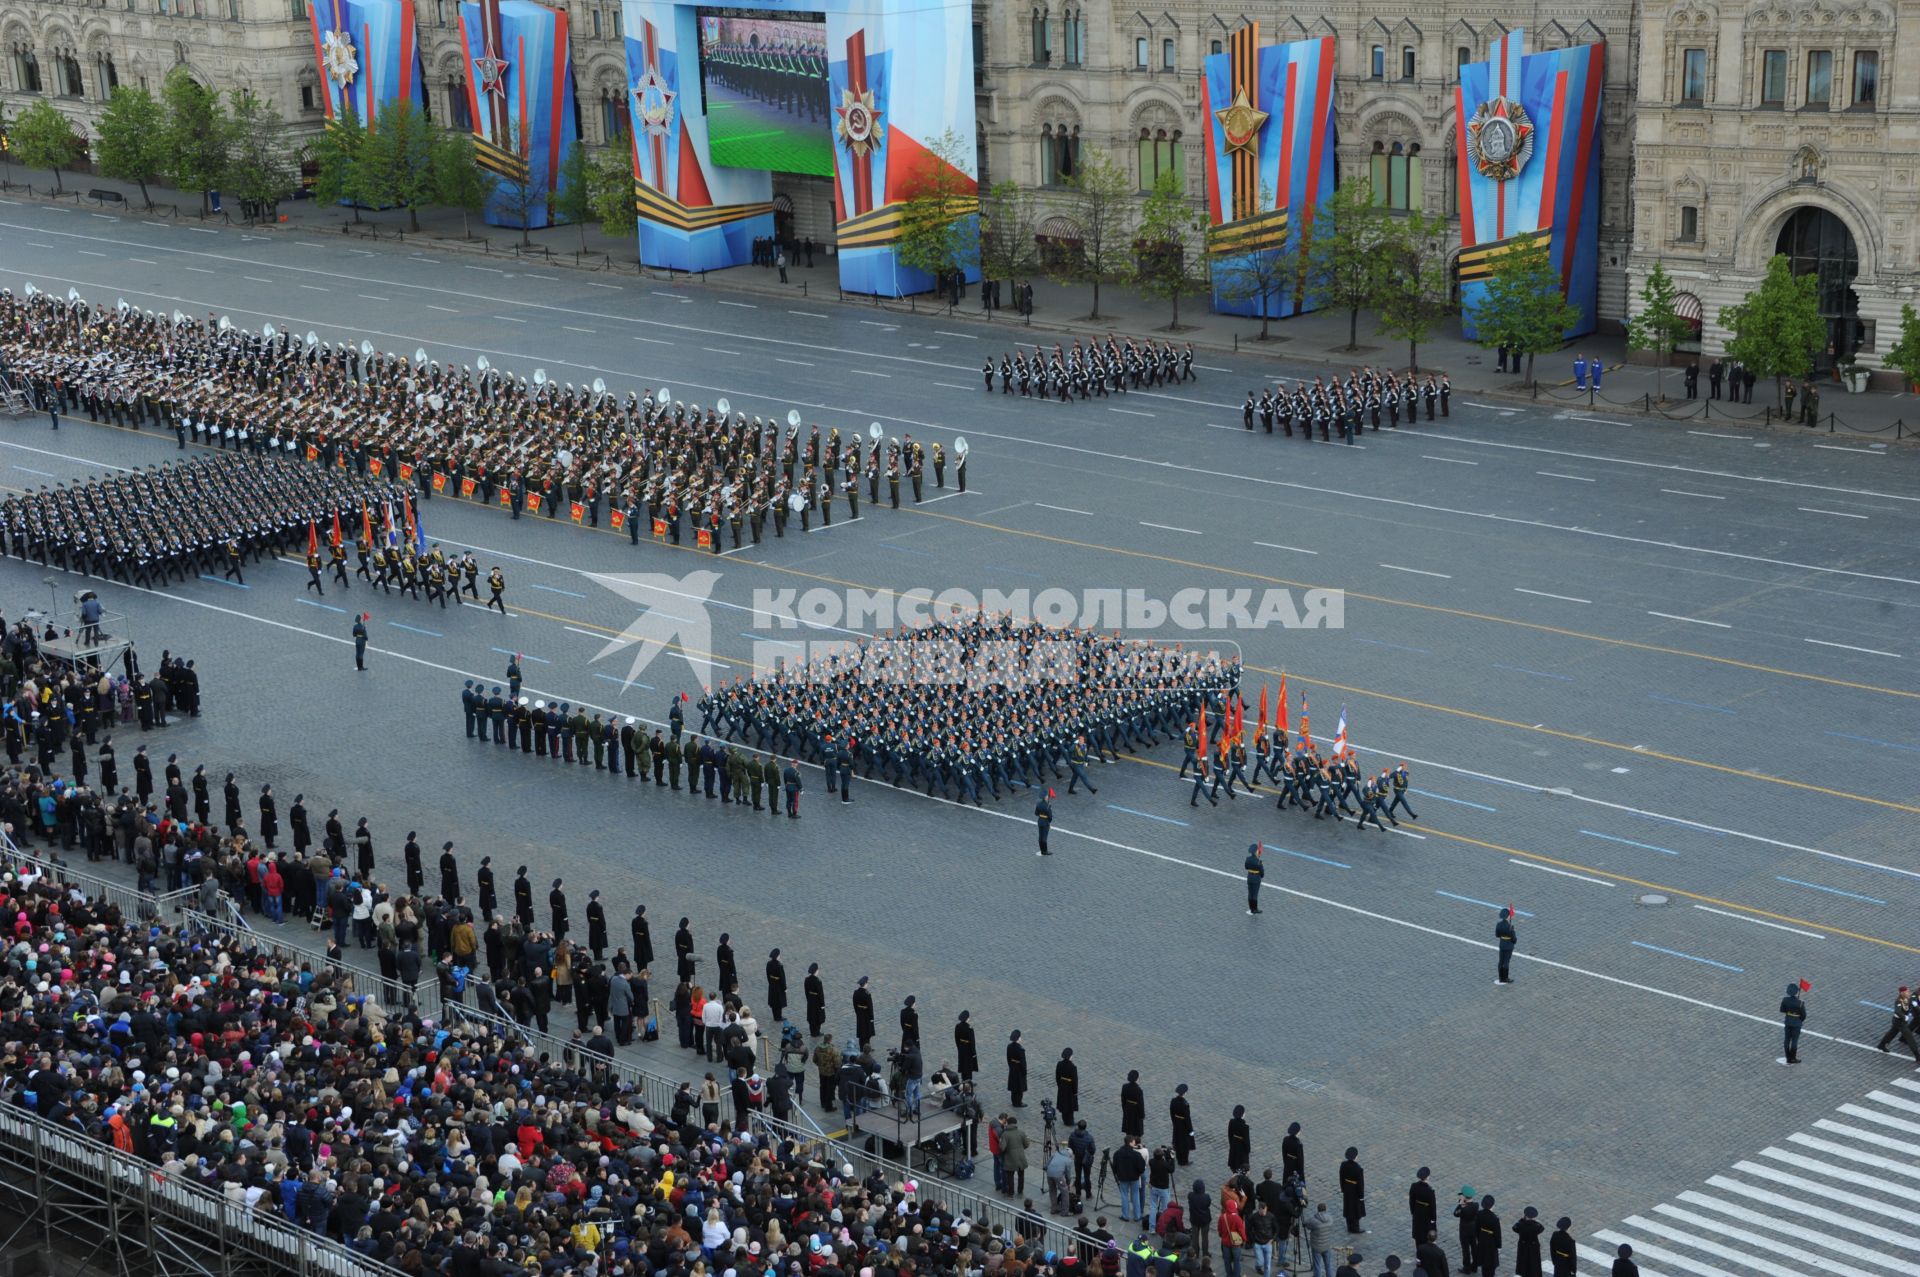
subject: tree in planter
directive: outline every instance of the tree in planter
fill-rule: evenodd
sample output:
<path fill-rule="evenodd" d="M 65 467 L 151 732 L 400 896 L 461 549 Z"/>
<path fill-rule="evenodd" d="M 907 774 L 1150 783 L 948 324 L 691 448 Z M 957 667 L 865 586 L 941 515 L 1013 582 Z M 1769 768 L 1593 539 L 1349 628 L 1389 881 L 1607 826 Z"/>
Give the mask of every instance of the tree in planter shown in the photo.
<path fill-rule="evenodd" d="M 357 188 L 362 199 L 373 208 L 406 207 L 411 231 L 419 232 L 418 207 L 433 203 L 437 189 L 432 154 L 439 133 L 420 105 L 395 99 L 380 107 L 371 130 L 364 133 L 359 144 Z"/>
<path fill-rule="evenodd" d="M 1903 304 L 1899 340 L 1888 353 L 1886 364 L 1902 373 L 1904 387 L 1911 389 L 1920 384 L 1920 315 L 1911 304 Z"/>
<path fill-rule="evenodd" d="M 1627 321 L 1627 342 L 1629 349 L 1647 351 L 1655 355 L 1657 395 L 1664 402 L 1664 370 L 1674 350 L 1691 334 L 1692 324 L 1677 311 L 1677 289 L 1658 259 L 1640 289 L 1640 312 Z"/>
<path fill-rule="evenodd" d="M 345 203 L 350 206 L 355 224 L 360 224 L 360 205 L 365 199 L 364 189 L 366 184 L 362 162 L 367 138 L 353 107 L 348 103 L 339 118 L 325 127 L 313 142 L 312 155 L 316 165 L 313 194 L 317 201 L 331 205 Z"/>
<path fill-rule="evenodd" d="M 1502 346 L 1527 356 L 1526 378 L 1532 380 L 1535 355 L 1559 349 L 1566 341 L 1566 330 L 1580 319 L 1580 310 L 1565 297 L 1558 272 L 1553 268 L 1547 242 L 1533 232 L 1516 237 L 1513 246 L 1494 260 L 1475 318 L 1479 344 L 1490 350 Z"/>
<path fill-rule="evenodd" d="M 901 217 L 901 234 L 897 251 L 900 263 L 934 277 L 937 289 L 944 291 L 950 279 L 980 265 L 979 219 L 967 216 L 978 208 L 977 191 L 964 173 L 968 158 L 964 142 L 950 129 L 927 146 L 932 158 L 940 162 L 927 164 L 907 178 Z"/>
<path fill-rule="evenodd" d="M 1412 212 L 1405 216 L 1388 219 L 1380 245 L 1380 271 L 1375 302 L 1378 314 L 1377 331 L 1384 336 L 1409 342 L 1408 368 L 1418 372 L 1418 348 L 1453 310 L 1446 267 L 1446 219 Z"/>
<path fill-rule="evenodd" d="M 1052 272 L 1061 283 L 1091 285 L 1092 303 L 1088 319 L 1100 320 L 1099 306 L 1102 285 L 1126 282 L 1133 274 L 1133 203 L 1127 172 L 1101 149 L 1086 149 L 1079 170 L 1068 182 L 1073 213 L 1082 233 L 1080 253 L 1059 256 Z"/>
<path fill-rule="evenodd" d="M 1305 249 L 1305 273 L 1308 293 L 1327 308 L 1347 309 L 1349 316 L 1349 350 L 1357 349 L 1358 316 L 1363 307 L 1377 304 L 1380 287 L 1381 249 L 1388 233 L 1386 210 L 1375 203 L 1370 182 L 1364 178 L 1348 180 L 1339 186 L 1330 202 L 1316 212 L 1309 229 L 1309 239 Z"/>
<path fill-rule="evenodd" d="M 139 184 L 144 206 L 149 210 L 153 207 L 147 183 L 159 180 L 165 173 L 167 156 L 164 117 L 161 105 L 147 89 L 124 86 L 115 87 L 96 129 L 94 156 L 101 175 Z"/>
<path fill-rule="evenodd" d="M 281 199 L 286 197 L 298 183 L 298 170 L 291 158 L 284 122 L 277 108 L 270 102 L 239 88 L 231 92 L 232 113 L 229 128 L 228 164 L 220 180 L 241 199 L 245 207 L 270 213 Z"/>
<path fill-rule="evenodd" d="M 1172 310 L 1168 332 L 1180 332 L 1179 307 L 1181 297 L 1204 291 L 1209 283 L 1204 273 L 1189 257 L 1189 246 L 1205 228 L 1204 218 L 1185 195 L 1178 174 L 1170 171 L 1160 173 L 1142 209 L 1135 245 L 1136 253 L 1135 286 L 1144 295 L 1170 301 Z"/>
<path fill-rule="evenodd" d="M 62 192 L 61 171 L 80 157 L 82 146 L 69 121 L 43 98 L 32 103 L 12 121 L 9 131 L 12 149 L 22 163 L 30 168 L 43 168 L 51 170 L 55 179 L 55 194 Z"/>
<path fill-rule="evenodd" d="M 625 144 L 600 150 L 594 157 L 590 175 L 592 214 L 606 235 L 623 239 L 632 237 L 637 221 L 634 163 L 631 151 Z"/>
<path fill-rule="evenodd" d="M 1021 277 L 1032 273 L 1036 265 L 1036 205 L 1032 193 L 1010 180 L 993 185 L 981 202 L 979 245 L 981 272 L 985 280 L 1005 280 L 1011 285 Z"/>
<path fill-rule="evenodd" d="M 1827 342 L 1827 326 L 1819 311 L 1817 275 L 1794 275 L 1787 257 L 1778 254 L 1769 261 L 1762 284 L 1738 304 L 1720 309 L 1719 323 L 1732 334 L 1725 346 L 1727 355 L 1757 375 L 1774 378 L 1777 405 L 1783 405 L 1782 380 L 1787 377 L 1803 377 L 1811 368 L 1814 355 Z"/>
<path fill-rule="evenodd" d="M 207 193 L 219 187 L 227 173 L 231 126 L 217 93 L 198 84 L 183 67 L 176 67 L 167 77 L 161 94 L 165 110 L 166 177 L 180 190 L 200 192 L 202 215 L 208 211 Z"/>
<path fill-rule="evenodd" d="M 559 186 L 552 199 L 551 207 L 555 218 L 575 223 L 579 236 L 581 254 L 586 252 L 585 228 L 596 216 L 593 185 L 595 169 L 593 157 L 577 139 L 568 148 L 559 171 Z"/>
<path fill-rule="evenodd" d="M 449 129 L 441 131 L 436 137 L 431 152 L 431 162 L 435 202 L 445 207 L 458 208 L 463 214 L 463 238 L 471 239 L 470 216 L 484 208 L 494 189 L 497 177 L 476 163 L 470 134 Z"/>

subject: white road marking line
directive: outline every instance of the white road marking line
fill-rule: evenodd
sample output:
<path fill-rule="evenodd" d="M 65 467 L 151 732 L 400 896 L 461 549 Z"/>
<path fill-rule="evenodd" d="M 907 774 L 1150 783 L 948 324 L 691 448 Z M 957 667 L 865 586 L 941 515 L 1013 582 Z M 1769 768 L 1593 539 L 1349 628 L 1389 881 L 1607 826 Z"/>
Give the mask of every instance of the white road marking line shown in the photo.
<path fill-rule="evenodd" d="M 1156 414 L 1147 412 L 1114 407 L 1110 407 L 1108 411 L 1151 418 L 1156 416 Z"/>
<path fill-rule="evenodd" d="M 1460 464 L 1472 466 L 1476 466 L 1481 463 L 1475 461 L 1444 457 L 1427 454 L 1422 454 L 1422 459 L 1425 459 L 1454 464 Z"/>
<path fill-rule="evenodd" d="M 1726 629 L 1734 628 L 1729 624 L 1649 610 L 1647 614 L 1666 619 Z"/>
<path fill-rule="evenodd" d="M 298 285 L 302 289 L 312 291 L 332 291 L 327 287 L 308 284 L 303 284 Z"/>
<path fill-rule="evenodd" d="M 1257 541 L 1252 544 L 1260 547 L 1284 550 L 1310 555 L 1318 555 L 1318 551 L 1296 546 L 1291 546 L 1267 542 Z"/>
<path fill-rule="evenodd" d="M 135 257 L 130 257 L 128 261 L 149 265 L 156 265 L 156 261 Z"/>
<path fill-rule="evenodd" d="M 1824 940 L 1826 936 L 1820 933 L 1775 923 L 1742 914 L 1697 904 L 1692 907 L 1698 910 L 1812 938 Z"/>
<path fill-rule="evenodd" d="M 1726 500 L 1724 496 L 1681 490 L 1663 488 L 1659 490 L 1663 493 L 1701 499 Z"/>
<path fill-rule="evenodd" d="M 584 281 L 589 286 L 605 290 L 618 291 L 623 291 L 622 286 L 591 281 Z"/>
<path fill-rule="evenodd" d="M 390 299 L 381 296 L 365 294 L 356 294 L 360 299 L 371 300 L 378 302 L 388 302 Z"/>
<path fill-rule="evenodd" d="M 971 391 L 974 387 L 949 383 L 940 383 L 936 382 L 932 384 L 938 387 L 967 391 Z"/>
<path fill-rule="evenodd" d="M 1838 517 L 1844 517 L 1863 520 L 1869 517 L 1867 515 L 1836 511 L 1810 507 L 1798 507 L 1798 511 Z"/>
<path fill-rule="evenodd" d="M 185 269 L 196 273 L 216 274 L 216 272 L 210 269 L 192 266 L 186 266 Z"/>
<path fill-rule="evenodd" d="M 856 369 L 850 369 L 849 371 L 858 375 L 863 375 L 885 379 L 890 379 L 890 374 L 870 370 Z"/>
<path fill-rule="evenodd" d="M 1830 1273 L 1835 1277 L 1881 1277 L 1821 1255 L 1787 1245 L 1775 1238 L 1765 1237 L 1745 1229 L 1737 1228 L 1718 1220 L 1664 1203 L 1653 1208 L 1655 1213 L 1679 1220 L 1695 1227 L 1761 1248 L 1764 1252 L 1811 1265 L 1817 1272 Z M 1769 1226 L 1774 1227 L 1785 1233 L 1797 1232 L 1792 1225 L 1769 1222 Z M 1848 1244 L 1825 1242 L 1817 1233 L 1810 1236 L 1837 1248 Z"/>
<path fill-rule="evenodd" d="M 1688 430 L 1688 434 L 1697 436 L 1741 440 L 1746 438 L 1746 436 L 1736 434 L 1695 430 Z"/>
<path fill-rule="evenodd" d="M 829 317 L 819 313 L 790 310 L 786 313 L 792 315 L 820 319 L 825 319 Z"/>
<path fill-rule="evenodd" d="M 105 220 L 116 221 L 120 220 L 117 216 L 100 213 L 92 213 L 91 216 L 100 219 Z M 242 238 L 251 238 L 244 236 Z"/>
<path fill-rule="evenodd" d="M 1691 1233 L 1636 1215 L 1628 1218 L 1622 1226 L 1646 1232 L 1736 1264 L 1741 1270 L 1762 1274 L 1766 1277 L 1802 1277 L 1799 1272 L 1697 1236 Z M 1647 1253 L 1661 1258 L 1657 1249 L 1648 1249 Z M 1773 1254 L 1773 1247 L 1763 1247 L 1763 1253 Z"/>
<path fill-rule="evenodd" d="M 1522 587 L 1514 587 L 1516 592 L 1546 598 L 1583 604 L 1590 604 L 1592 600 L 1534 590 Z"/>
<path fill-rule="evenodd" d="M 100 252 L 92 250 L 76 250 L 82 255 L 88 255 L 103 258 L 107 256 L 104 252 Z"/>
<path fill-rule="evenodd" d="M 1596 479 L 1556 472 L 1537 471 L 1536 474 L 1546 477 L 1551 477 L 1575 481 L 1594 483 Z"/>
<path fill-rule="evenodd" d="M 369 250 L 354 249 L 347 250 L 355 255 L 372 256 L 376 254 Z"/>
<path fill-rule="evenodd" d="M 717 304 L 739 308 L 757 309 L 757 305 L 722 299 L 715 299 Z"/>
<path fill-rule="evenodd" d="M 461 313 L 456 309 L 432 304 L 428 304 L 428 308 L 445 313 L 456 314 Z"/>
<path fill-rule="evenodd" d="M 784 358 L 776 358 L 776 362 L 809 367 L 815 366 L 812 362 L 808 361 L 788 359 Z"/>
<path fill-rule="evenodd" d="M 1615 419 L 1608 419 L 1591 416 L 1569 415 L 1568 420 L 1592 424 L 1605 424 L 1623 427 L 1632 427 L 1635 423 L 1628 422 Z"/>
<path fill-rule="evenodd" d="M 1061 512 L 1091 517 L 1094 512 L 1068 507 L 1064 507 L 1041 502 L 1033 502 L 1037 507 Z"/>
<path fill-rule="evenodd" d="M 1201 531 L 1143 521 L 1139 521 L 1140 525 L 1161 530 L 1192 535 L 1202 535 Z"/>
<path fill-rule="evenodd" d="M 1200 365 L 1196 363 L 1193 367 L 1204 370 L 1218 372 L 1230 372 L 1231 370 L 1224 367 L 1204 365 Z"/>
<path fill-rule="evenodd" d="M 480 272 L 493 273 L 503 275 L 507 273 L 497 268 L 466 264 L 463 268 L 473 271 Z"/>
<path fill-rule="evenodd" d="M 666 340 L 635 336 L 633 339 L 640 342 L 670 346 L 674 345 L 674 343 Z"/>
<path fill-rule="evenodd" d="M 978 340 L 977 335 L 971 334 L 966 334 L 944 330 L 935 330 L 936 334 L 970 340 Z"/>
<path fill-rule="evenodd" d="M 213 229 L 197 227 L 187 227 L 186 229 L 197 233 L 212 234 L 219 234 Z M 70 210 L 59 209 L 54 211 L 65 213 Z"/>
<path fill-rule="evenodd" d="M 861 320 L 862 325 L 881 327 L 890 330 L 898 329 L 898 325 L 877 321 Z"/>
<path fill-rule="evenodd" d="M 521 318 L 507 316 L 495 315 L 491 317 L 497 321 L 506 322 L 510 322 L 518 324 L 523 324 L 527 321 Z"/>
<path fill-rule="evenodd" d="M 944 500 L 953 498 L 962 495 L 969 495 L 978 490 L 971 490 L 968 492 L 962 492 L 958 490 L 954 490 L 935 497 L 929 498 L 918 504 L 932 504 Z"/>
<path fill-rule="evenodd" d="M 589 334 L 594 334 L 597 330 L 591 328 L 568 325 L 563 325 L 563 328 L 567 331 Z"/>
<path fill-rule="evenodd" d="M 710 353 L 719 353 L 725 355 L 738 356 L 740 352 L 721 348 L 702 347 L 703 351 Z"/>
<path fill-rule="evenodd" d="M 1806 638 L 1807 643 L 1896 659 L 1903 659 L 1902 654 L 1811 638 Z"/>
<path fill-rule="evenodd" d="M 271 284 L 277 281 L 268 278 L 251 276 L 243 276 L 243 279 L 252 282 L 257 282 L 267 284 Z"/>
<path fill-rule="evenodd" d="M 1509 858 L 1509 863 L 1518 866 L 1542 871 L 1609 888 L 1618 885 L 1609 881 L 1519 859 Z"/>
<path fill-rule="evenodd" d="M 1785 1221 L 1778 1210 L 1765 1214 L 1701 1193 L 1689 1190 L 1680 1194 L 1678 1200 L 1718 1212 L 1735 1219 L 1822 1246 L 1851 1258 L 1903 1271 L 1912 1267 L 1886 1258 L 1877 1252 L 1842 1239 Z M 1777 1205 L 1815 1219 L 1848 1227 L 1853 1225 L 1843 1217 L 1814 1207 L 1803 1207 L 1777 1195 L 1741 1188 L 1738 1192 L 1771 1205 Z M 1719 1187 L 1736 1182 L 1724 1181 Z"/>
<path fill-rule="evenodd" d="M 1517 409 L 1484 403 L 1477 401 L 1467 401 L 1463 400 L 1462 403 L 1468 406 L 1475 406 L 1509 414 L 1518 413 Z"/>
<path fill-rule="evenodd" d="M 1815 449 L 1832 450 L 1878 456 L 1885 454 L 1872 449 L 1823 444 L 1814 444 Z"/>
<path fill-rule="evenodd" d="M 659 290 L 650 290 L 651 294 L 657 296 L 684 302 L 691 301 L 692 299 L 684 295 L 675 294 Z"/>
<path fill-rule="evenodd" d="M 1451 579 L 1451 575 L 1386 563 L 1380 563 L 1381 567 L 1393 570 L 1430 577 L 1442 579 Z"/>

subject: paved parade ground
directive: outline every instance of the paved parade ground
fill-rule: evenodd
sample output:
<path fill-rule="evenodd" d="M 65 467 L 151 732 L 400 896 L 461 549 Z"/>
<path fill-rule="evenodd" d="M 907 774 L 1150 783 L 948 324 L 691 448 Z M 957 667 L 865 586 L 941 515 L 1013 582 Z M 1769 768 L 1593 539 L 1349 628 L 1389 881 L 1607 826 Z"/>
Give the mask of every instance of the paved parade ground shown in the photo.
<path fill-rule="evenodd" d="M 1599 416 L 1455 395 L 1450 417 L 1340 446 L 1242 430 L 1245 392 L 1312 369 L 1203 350 L 1192 382 L 1068 405 L 982 393 L 979 368 L 1005 335 L 961 321 L 458 259 L 334 238 L 266 237 L 21 204 L 0 209 L 0 283 L 341 339 L 626 391 L 669 386 L 677 399 L 853 430 L 970 446 L 967 482 L 874 508 L 718 557 L 441 498 L 421 507 L 426 537 L 505 570 L 509 617 L 332 587 L 316 598 L 296 561 L 248 566 L 245 588 L 210 578 L 150 591 L 98 586 L 152 662 L 166 647 L 196 660 L 207 711 L 149 746 L 370 822 L 384 865 L 411 830 L 511 873 L 602 891 L 617 936 L 634 903 L 648 903 L 658 947 L 685 913 L 705 954 L 730 930 L 750 997 L 773 944 L 795 974 L 820 961 L 838 1033 L 855 979 L 870 975 L 884 1026 L 905 995 L 916 994 L 931 1067 L 944 1062 L 960 1009 L 979 1026 L 987 1113 L 1004 1105 L 1001 1043 L 1020 1028 L 1041 1097 L 1061 1047 L 1074 1047 L 1086 1113 L 1106 1147 L 1117 1133 L 1119 1080 L 1139 1068 L 1156 1141 L 1175 1085 L 1189 1084 L 1206 1168 L 1221 1163 L 1227 1113 L 1247 1104 L 1256 1174 L 1299 1120 L 1318 1199 L 1348 1143 L 1373 1173 L 1374 1257 L 1405 1246 L 1403 1185 L 1430 1164 L 1444 1203 L 1458 1183 L 1574 1221 L 1581 1238 L 1631 1237 L 1653 1272 L 1706 1272 L 1653 1258 L 1701 1185 L 1759 1213 L 1783 1211 L 1751 1193 L 1786 1193 L 1897 1239 L 1808 1216 L 1803 1226 L 1912 1263 L 1920 1219 L 1885 1192 L 1887 1176 L 1920 1179 L 1920 1072 L 1875 1050 L 1895 988 L 1920 974 L 1920 939 L 1899 920 L 1920 900 L 1919 470 L 1914 453 L 1804 433 Z M 659 722 L 678 693 L 745 674 L 764 646 L 846 634 L 779 627 L 758 605 L 769 591 L 1053 589 L 1174 597 L 1180 590 L 1346 592 L 1340 628 L 1161 628 L 1134 636 L 1243 653 L 1250 702 L 1264 683 L 1310 697 L 1315 740 L 1330 741 L 1343 707 L 1364 770 L 1407 762 L 1420 819 L 1384 833 L 1315 821 L 1255 796 L 1190 808 L 1177 744 L 1091 770 L 1098 796 L 1058 789 L 1050 860 L 1035 857 L 1031 797 L 966 806 L 868 782 L 843 806 L 810 769 L 799 823 L 466 740 L 458 698 L 464 678 L 501 682 L 509 655 L 523 653 L 529 693 Z M 38 416 L 0 424 L 0 485 L 16 491 L 179 457 L 174 438 Z M 689 611 L 677 645 L 628 681 L 631 651 L 603 652 L 636 618 L 605 573 L 682 577 Z M 1799 978 L 1812 982 L 1802 1066 L 1780 1067 L 1779 996 Z M 1806 1146 L 1834 1120 L 1878 1131 L 1890 1169 Z M 0 562 L 0 610 L 46 606 L 48 570 Z M 1495 987 L 1492 927 L 1500 904 L 1518 911 L 1516 985 Z M 1268 845 L 1264 911 L 1244 911 L 1240 862 L 1255 839 Z M 1816 1193 L 1777 1179 L 1819 1175 L 1767 1149 L 1854 1169 Z M 371 610 L 369 671 L 355 672 L 348 624 Z M 663 1041 L 656 1068 L 685 1068 Z"/>

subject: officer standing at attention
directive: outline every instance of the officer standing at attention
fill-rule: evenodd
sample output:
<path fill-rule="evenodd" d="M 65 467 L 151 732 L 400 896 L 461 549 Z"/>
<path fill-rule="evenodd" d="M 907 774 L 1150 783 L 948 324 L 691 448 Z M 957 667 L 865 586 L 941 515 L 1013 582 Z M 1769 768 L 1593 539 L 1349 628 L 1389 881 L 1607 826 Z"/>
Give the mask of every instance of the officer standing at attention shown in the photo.
<path fill-rule="evenodd" d="M 1049 831 L 1053 818 L 1053 811 L 1050 800 L 1054 793 L 1049 787 L 1036 802 L 1035 813 L 1039 848 L 1037 855 L 1044 857 L 1050 855 L 1048 844 Z"/>
<path fill-rule="evenodd" d="M 1513 983 L 1509 973 L 1509 965 L 1512 954 L 1517 944 L 1517 934 L 1513 920 L 1513 909 L 1509 906 L 1501 909 L 1495 932 L 1499 948 L 1497 985 L 1507 985 Z"/>
<path fill-rule="evenodd" d="M 1780 1005 L 1780 1012 L 1783 1018 L 1784 1055 L 1778 1062 L 1789 1065 L 1799 1063 L 1798 1049 L 1801 1032 L 1807 1013 L 1802 993 L 1808 988 L 1805 980 L 1789 984 Z"/>
<path fill-rule="evenodd" d="M 369 615 L 364 613 L 354 621 L 352 630 L 355 652 L 356 670 L 365 671 L 365 654 L 368 638 L 368 631 L 365 623 Z"/>
<path fill-rule="evenodd" d="M 463 686 L 462 697 L 466 735 L 470 739 L 476 736 L 476 695 L 473 689 L 473 680 L 467 679 Z"/>
<path fill-rule="evenodd" d="M 1259 843 L 1250 844 L 1244 864 L 1246 876 L 1248 914 L 1253 915 L 1259 914 L 1259 895 L 1264 872 L 1262 856 L 1264 851 Z"/>

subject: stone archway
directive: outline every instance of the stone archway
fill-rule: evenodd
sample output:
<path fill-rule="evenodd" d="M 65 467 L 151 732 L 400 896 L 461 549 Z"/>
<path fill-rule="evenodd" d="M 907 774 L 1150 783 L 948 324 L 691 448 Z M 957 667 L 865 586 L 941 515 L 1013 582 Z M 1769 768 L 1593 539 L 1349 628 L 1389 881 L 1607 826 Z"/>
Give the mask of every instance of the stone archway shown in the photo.
<path fill-rule="evenodd" d="M 1835 362 L 1846 362 L 1857 349 L 1862 339 L 1859 300 L 1853 285 L 1860 272 L 1860 250 L 1847 223 L 1833 211 L 1816 205 L 1806 205 L 1789 212 L 1779 231 L 1774 252 L 1787 257 L 1795 276 L 1814 275 L 1818 282 L 1817 293 L 1822 317 L 1826 320 L 1829 337 L 1827 348 L 1816 357 L 1816 367 L 1823 372 Z"/>

